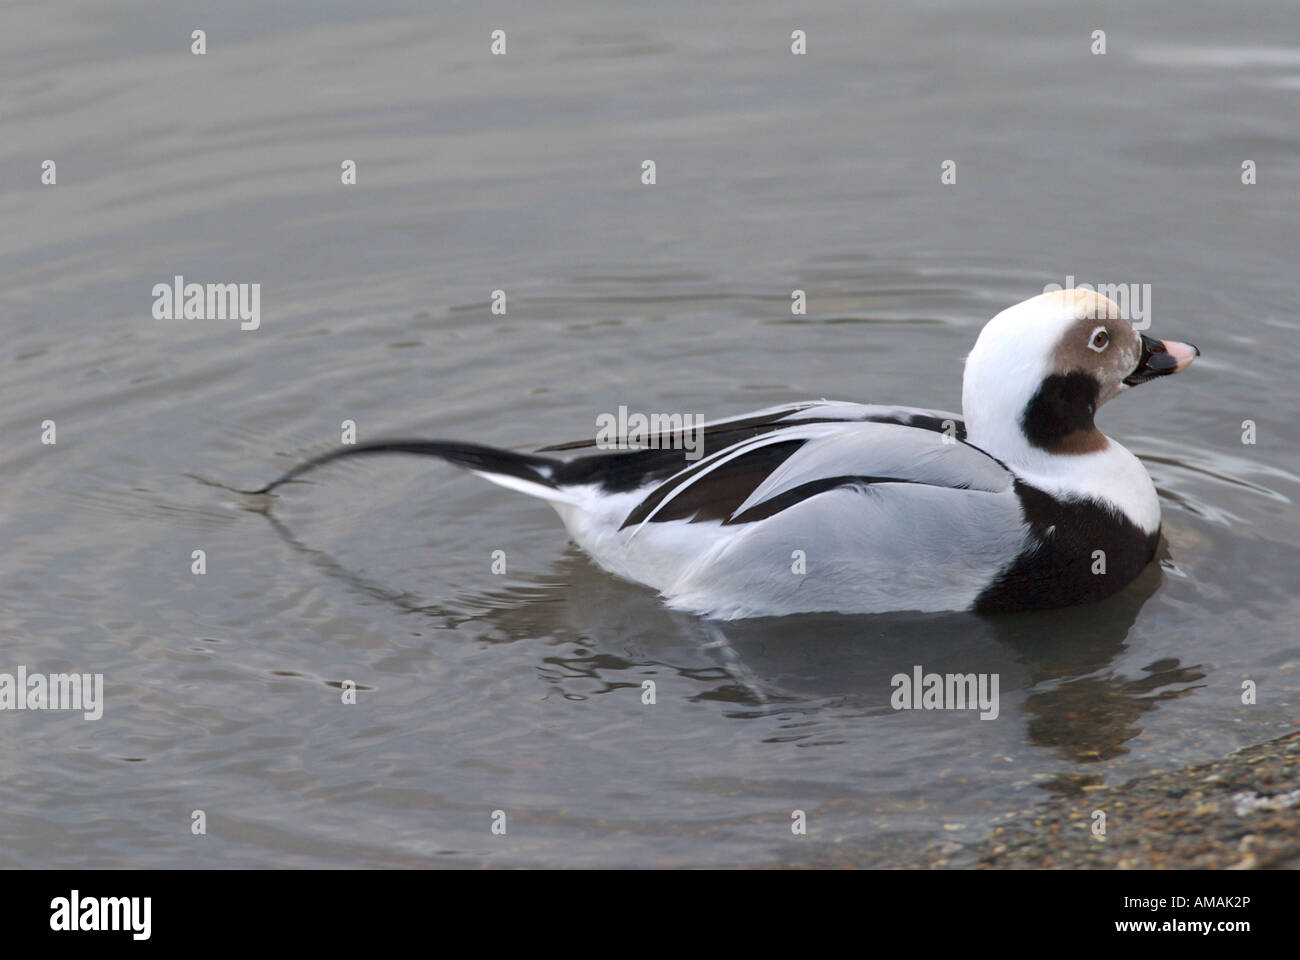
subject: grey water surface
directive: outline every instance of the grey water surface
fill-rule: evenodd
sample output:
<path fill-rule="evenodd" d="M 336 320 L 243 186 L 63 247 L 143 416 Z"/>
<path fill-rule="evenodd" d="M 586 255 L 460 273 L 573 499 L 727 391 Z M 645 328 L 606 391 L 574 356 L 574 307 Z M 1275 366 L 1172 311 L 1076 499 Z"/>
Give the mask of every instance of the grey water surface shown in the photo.
<path fill-rule="evenodd" d="M 1290 0 L 1238 4 L 1013 2 L 743 4 L 282 2 L 2 4 L 0 8 L 0 622 L 0 670 L 103 673 L 104 715 L 0 711 L 0 867 L 261 867 L 905 865 L 932 847 L 957 850 L 1040 798 L 1218 756 L 1300 725 L 1297 242 L 1300 200 L 1300 9 Z M 968 616 L 808 617 L 716 625 L 666 610 L 651 592 L 604 575 L 571 546 L 550 508 L 429 460 L 373 459 L 336 465 L 282 490 L 267 510 L 190 475 L 250 487 L 337 443 L 345 419 L 360 435 L 450 437 L 523 449 L 592 435 L 598 414 L 628 409 L 722 416 L 815 397 L 959 408 L 961 360 L 989 316 L 1070 276 L 1081 282 L 1150 284 L 1152 333 L 1197 344 L 1204 354 L 1186 374 L 1133 390 L 1105 409 L 1100 426 L 1143 458 L 1160 492 L 1166 525 L 1160 563 L 1103 605 L 985 620 Z M 1000 715 L 890 709 L 890 677 L 913 668 L 1000 675 Z M 261 322 L 154 319 L 152 287 L 179 275 L 190 281 L 261 283 Z M 791 315 L 791 290 L 807 290 L 808 315 Z M 488 53 L 493 29 L 507 31 L 506 56 Z M 507 315 L 490 312 L 492 290 L 507 291 Z M 807 31 L 807 55 L 791 55 L 793 30 Z M 192 30 L 206 30 L 207 54 L 190 53 Z M 791 833 L 791 811 L 807 813 L 807 836 Z M 643 160 L 656 161 L 657 183 L 641 184 Z"/>

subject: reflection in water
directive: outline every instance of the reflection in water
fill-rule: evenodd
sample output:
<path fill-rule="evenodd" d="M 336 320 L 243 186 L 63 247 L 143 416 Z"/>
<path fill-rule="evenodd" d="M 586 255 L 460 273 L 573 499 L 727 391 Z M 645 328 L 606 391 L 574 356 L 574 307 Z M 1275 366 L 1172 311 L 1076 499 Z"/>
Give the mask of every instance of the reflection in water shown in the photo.
<path fill-rule="evenodd" d="M 528 584 L 485 593 L 448 604 L 434 604 L 355 574 L 324 552 L 307 546 L 261 502 L 248 508 L 265 515 L 281 538 L 323 572 L 370 596 L 452 626 L 471 621 L 488 628 L 482 639 L 506 643 L 546 637 L 537 673 L 565 699 L 582 700 L 620 690 L 639 689 L 643 680 L 668 674 L 691 682 L 694 701 L 718 701 L 734 707 L 726 715 L 742 720 L 798 710 L 804 717 L 832 709 L 838 716 L 884 716 L 890 714 L 891 677 L 920 663 L 927 672 L 998 674 L 1004 712 L 1021 690 L 1029 743 L 1054 749 L 1063 758 L 1076 763 L 1102 761 L 1127 751 L 1123 744 L 1141 733 L 1135 722 L 1163 699 L 1185 695 L 1205 675 L 1170 658 L 1147 666 L 1141 678 L 1103 673 L 1125 648 L 1125 639 L 1141 608 L 1163 581 L 1160 564 L 1155 562 L 1125 590 L 1096 605 L 984 617 L 965 613 L 858 616 L 817 615 L 730 622 L 709 621 L 667 609 L 650 590 L 618 580 L 597 568 L 571 544 L 551 573 Z M 1095 778 L 1080 775 L 1050 782 L 1048 789 L 1073 789 Z M 1162 541 L 1160 559 L 1168 556 Z"/>
<path fill-rule="evenodd" d="M 1031 742 L 1055 748 L 1065 758 L 1078 762 L 1095 762 L 1109 759 L 1127 751 L 1123 744 L 1142 732 L 1133 723 L 1143 714 L 1154 709 L 1160 700 L 1182 696 L 1196 688 L 1188 686 L 1172 690 L 1158 690 L 1174 684 L 1192 684 L 1206 676 L 1196 667 L 1182 667 L 1177 659 L 1159 660 L 1143 668 L 1145 676 L 1131 679 L 1116 676 L 1100 677 L 1083 677 L 1063 683 L 1048 690 L 1031 694 L 1026 703 L 1026 710 L 1031 716 L 1028 729 Z"/>

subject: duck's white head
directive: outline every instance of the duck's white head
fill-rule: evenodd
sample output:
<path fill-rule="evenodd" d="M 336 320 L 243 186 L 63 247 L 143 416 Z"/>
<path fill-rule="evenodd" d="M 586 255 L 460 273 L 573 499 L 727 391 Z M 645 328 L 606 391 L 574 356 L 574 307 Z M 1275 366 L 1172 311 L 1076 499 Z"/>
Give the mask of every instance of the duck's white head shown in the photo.
<path fill-rule="evenodd" d="M 1001 312 L 986 324 L 965 363 L 962 403 L 968 441 L 1014 468 L 1032 473 L 1057 473 L 1069 470 L 1087 455 L 1104 452 L 1112 444 L 1094 425 L 1094 414 L 1105 402 L 1134 385 L 1184 370 L 1200 352 L 1191 344 L 1153 339 L 1135 331 L 1116 303 L 1091 291 L 1069 289 L 1038 295 Z"/>

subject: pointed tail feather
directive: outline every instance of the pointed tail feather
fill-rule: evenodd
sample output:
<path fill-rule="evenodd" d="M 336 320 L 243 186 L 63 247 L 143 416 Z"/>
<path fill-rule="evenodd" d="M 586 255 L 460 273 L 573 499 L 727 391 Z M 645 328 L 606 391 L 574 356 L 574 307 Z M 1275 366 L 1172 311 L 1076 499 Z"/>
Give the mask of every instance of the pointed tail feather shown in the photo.
<path fill-rule="evenodd" d="M 240 492 L 252 494 L 266 494 L 316 468 L 340 459 L 361 455 L 402 454 L 434 457 L 472 471 L 503 486 L 549 500 L 568 501 L 554 480 L 555 469 L 561 462 L 553 459 L 464 442 L 429 440 L 387 440 L 344 446 L 301 463 L 260 489 Z"/>

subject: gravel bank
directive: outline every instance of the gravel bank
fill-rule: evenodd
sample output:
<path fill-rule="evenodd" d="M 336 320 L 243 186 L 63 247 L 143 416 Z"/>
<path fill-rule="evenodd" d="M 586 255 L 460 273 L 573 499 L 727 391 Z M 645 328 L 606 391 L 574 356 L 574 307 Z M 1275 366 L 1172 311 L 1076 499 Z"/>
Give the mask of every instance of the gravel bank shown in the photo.
<path fill-rule="evenodd" d="M 1085 785 L 1075 794 L 1056 798 L 1025 811 L 1023 817 L 995 829 L 988 839 L 955 852 L 931 851 L 920 865 L 933 868 L 1134 869 L 1233 869 L 1300 868 L 1300 730 L 1283 737 L 1239 751 L 1221 759 L 1165 773 L 1141 777 L 1115 787 Z M 1095 810 L 1105 813 L 1105 836 L 1093 835 Z"/>

